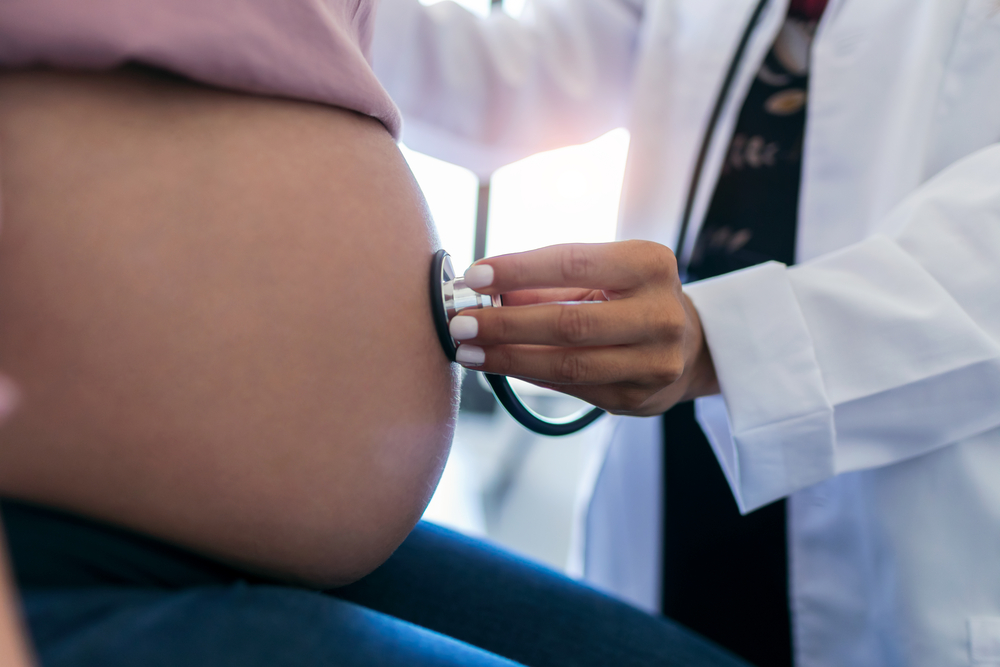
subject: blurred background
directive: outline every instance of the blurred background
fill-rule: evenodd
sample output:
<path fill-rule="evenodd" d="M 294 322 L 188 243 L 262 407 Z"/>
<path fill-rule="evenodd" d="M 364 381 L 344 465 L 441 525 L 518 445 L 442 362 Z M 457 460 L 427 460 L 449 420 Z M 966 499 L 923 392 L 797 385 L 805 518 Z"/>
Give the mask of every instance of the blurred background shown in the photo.
<path fill-rule="evenodd" d="M 516 552 L 573 575 L 581 573 L 575 542 L 587 492 L 598 470 L 605 439 L 606 419 L 579 434 L 563 438 L 542 438 L 522 428 L 498 406 L 478 373 L 468 372 L 463 382 L 462 401 L 456 438 L 441 482 L 423 518 L 495 542 Z M 404 155 L 424 192 L 443 243 L 460 274 L 477 256 L 502 254 L 567 242 L 605 242 L 614 240 L 619 199 L 629 139 L 626 129 L 617 129 L 587 144 L 534 155 L 498 170 L 483 184 L 472 172 L 402 147 Z M 582 402 L 522 383 L 515 387 L 530 406 L 548 416 L 562 416 L 580 409 Z M 456 0 L 459 4 L 480 15 L 502 10 L 515 16 L 523 9 L 524 0 Z M 426 5 L 439 0 L 423 0 Z"/>

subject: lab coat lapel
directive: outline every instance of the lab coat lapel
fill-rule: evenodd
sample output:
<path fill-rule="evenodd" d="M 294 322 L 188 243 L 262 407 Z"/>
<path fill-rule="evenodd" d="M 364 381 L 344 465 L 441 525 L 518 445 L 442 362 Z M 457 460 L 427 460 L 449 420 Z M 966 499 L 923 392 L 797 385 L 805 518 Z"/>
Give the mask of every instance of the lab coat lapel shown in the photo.
<path fill-rule="evenodd" d="M 643 238 L 674 247 L 694 163 L 709 116 L 741 36 L 757 4 L 757 0 L 730 0 L 721 4 L 699 0 L 652 0 L 647 6 L 646 30 L 642 33 L 631 123 L 632 136 L 620 214 L 619 238 Z M 712 143 L 696 202 L 689 239 L 693 240 L 711 194 L 741 101 L 780 26 L 787 7 L 787 0 L 771 0 L 748 46 Z"/>
<path fill-rule="evenodd" d="M 620 215 L 619 238 L 645 238 L 673 247 L 693 167 L 708 118 L 737 45 L 758 0 L 729 0 L 723 3 L 707 3 L 700 0 L 651 0 L 647 6 L 646 28 L 642 34 L 631 125 L 631 142 Z M 597 477 L 583 544 L 587 557 L 586 580 L 645 609 L 654 610 L 659 606 L 660 561 L 658 548 L 661 538 L 659 465 L 650 465 L 660 447 L 658 420 L 620 417 L 601 474 Z M 709 154 L 689 237 L 694 240 L 741 102 L 781 23 L 787 8 L 787 0 L 772 0 L 750 41 Z M 621 479 L 645 480 L 641 483 L 620 484 Z"/>

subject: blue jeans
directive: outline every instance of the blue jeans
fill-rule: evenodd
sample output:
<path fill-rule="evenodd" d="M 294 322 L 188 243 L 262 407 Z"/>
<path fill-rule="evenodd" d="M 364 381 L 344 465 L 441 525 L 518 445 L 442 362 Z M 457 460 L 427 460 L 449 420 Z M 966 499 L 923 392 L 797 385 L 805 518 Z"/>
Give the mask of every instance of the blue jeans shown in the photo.
<path fill-rule="evenodd" d="M 3 513 L 30 630 L 44 667 L 206 666 L 273 667 L 313 665 L 415 667 L 427 665 L 485 667 L 506 665 L 627 667 L 633 665 L 748 667 L 745 663 L 672 621 L 643 613 L 547 569 L 525 561 L 492 546 L 429 524 L 420 524 L 385 565 L 355 584 L 327 592 L 305 590 L 256 578 L 142 536 L 40 508 L 4 501 Z"/>

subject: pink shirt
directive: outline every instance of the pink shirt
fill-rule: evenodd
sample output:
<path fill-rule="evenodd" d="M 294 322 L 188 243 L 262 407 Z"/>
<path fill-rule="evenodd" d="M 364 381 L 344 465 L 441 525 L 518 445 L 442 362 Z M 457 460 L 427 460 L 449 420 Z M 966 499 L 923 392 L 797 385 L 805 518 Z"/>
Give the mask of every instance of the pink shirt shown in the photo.
<path fill-rule="evenodd" d="M 378 118 L 397 139 L 400 131 L 400 113 L 369 67 L 369 52 L 377 0 L 1 0 L 0 5 L 0 68 L 20 68 L 43 65 L 67 69 L 110 69 L 132 61 L 158 67 L 200 82 L 233 90 L 319 102 L 353 110 Z"/>

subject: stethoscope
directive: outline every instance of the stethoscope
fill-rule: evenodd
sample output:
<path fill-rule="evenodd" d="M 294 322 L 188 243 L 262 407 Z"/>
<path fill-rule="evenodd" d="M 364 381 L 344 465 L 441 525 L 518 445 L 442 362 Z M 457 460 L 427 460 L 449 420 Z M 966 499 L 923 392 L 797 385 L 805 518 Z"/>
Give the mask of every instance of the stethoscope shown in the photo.
<path fill-rule="evenodd" d="M 463 277 L 457 277 L 450 257 L 445 250 L 438 250 L 433 258 L 430 279 L 430 292 L 435 325 L 440 342 L 449 360 L 455 362 L 458 343 L 450 334 L 449 323 L 462 310 L 502 307 L 502 297 L 479 294 L 466 285 Z M 551 419 L 538 414 L 523 403 L 514 391 L 506 377 L 494 374 L 483 373 L 499 403 L 513 418 L 526 428 L 541 435 L 552 436 L 568 435 L 580 431 L 605 413 L 601 408 L 588 408 L 576 414 L 560 419 Z"/>
<path fill-rule="evenodd" d="M 455 362 L 458 342 L 450 336 L 449 323 L 462 310 L 502 307 L 502 297 L 479 294 L 468 287 L 462 277 L 457 277 L 449 255 L 445 250 L 440 250 L 434 255 L 430 277 L 430 293 L 435 326 L 441 344 L 449 360 Z M 751 36 L 769 0 L 759 0 L 746 27 L 725 77 L 715 104 L 698 154 L 683 211 L 677 245 L 677 254 L 683 254 L 696 195 L 700 185 L 708 152 L 717 126 Z M 523 403 L 514 391 L 505 376 L 483 373 L 498 401 L 513 418 L 526 428 L 541 435 L 556 436 L 573 434 L 590 425 L 605 413 L 602 408 L 586 408 L 578 413 L 561 419 L 551 419 L 538 414 Z"/>

